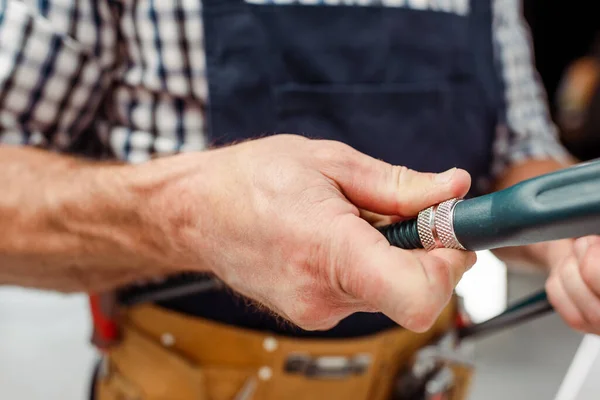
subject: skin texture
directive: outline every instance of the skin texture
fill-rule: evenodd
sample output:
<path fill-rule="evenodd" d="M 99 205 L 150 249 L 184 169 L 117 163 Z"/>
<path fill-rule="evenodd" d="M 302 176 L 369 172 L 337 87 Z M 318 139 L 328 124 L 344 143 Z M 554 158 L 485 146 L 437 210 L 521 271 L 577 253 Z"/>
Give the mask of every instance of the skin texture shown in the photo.
<path fill-rule="evenodd" d="M 0 198 L 0 260 L 0 284 L 11 284 L 64 291 L 103 290 L 138 279 L 162 274 L 169 270 L 168 264 L 161 259 L 163 240 L 157 227 L 138 205 L 144 201 L 143 193 L 136 191 L 128 172 L 132 170 L 121 165 L 92 163 L 31 148 L 18 148 L 0 147 L 0 185 L 3 189 Z"/>
<path fill-rule="evenodd" d="M 389 246 L 385 239 L 361 214 L 366 213 L 411 217 L 422 209 L 450 198 L 463 196 L 470 187 L 470 176 L 463 170 L 451 170 L 444 174 L 422 174 L 370 158 L 341 143 L 311 140 L 291 135 L 280 135 L 199 153 L 182 154 L 137 165 L 114 165 L 88 162 L 28 148 L 0 148 L 0 185 L 9 194 L 0 198 L 0 227 L 11 235 L 0 235 L 0 282 L 65 291 L 103 290 L 141 278 L 183 271 L 211 271 L 236 291 L 306 330 L 331 328 L 343 318 L 357 311 L 381 311 L 407 329 L 419 332 L 429 329 L 447 303 L 463 273 L 475 263 L 475 253 L 451 250 L 407 251 Z"/>

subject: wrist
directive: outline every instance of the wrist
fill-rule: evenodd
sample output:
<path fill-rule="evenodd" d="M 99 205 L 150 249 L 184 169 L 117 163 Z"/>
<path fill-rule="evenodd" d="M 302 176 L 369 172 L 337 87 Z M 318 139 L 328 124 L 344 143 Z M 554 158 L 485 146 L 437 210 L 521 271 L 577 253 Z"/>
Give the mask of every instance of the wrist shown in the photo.
<path fill-rule="evenodd" d="M 208 180 L 215 167 L 209 168 L 211 152 L 201 152 L 175 155 L 136 166 L 131 166 L 127 174 L 127 191 L 138 205 L 138 212 L 144 226 L 147 251 L 156 265 L 163 266 L 172 271 L 192 270 L 199 271 L 208 271 L 211 265 L 203 258 L 208 249 L 206 225 L 200 222 L 209 219 L 206 213 L 207 208 L 212 210 Z"/>

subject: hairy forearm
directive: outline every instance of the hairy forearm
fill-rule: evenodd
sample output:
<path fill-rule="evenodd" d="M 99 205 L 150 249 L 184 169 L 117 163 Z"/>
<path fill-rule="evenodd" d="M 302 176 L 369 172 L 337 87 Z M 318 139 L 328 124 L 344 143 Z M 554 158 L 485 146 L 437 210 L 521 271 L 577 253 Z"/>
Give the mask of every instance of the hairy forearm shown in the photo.
<path fill-rule="evenodd" d="M 0 205 L 0 284 L 13 284 L 66 291 L 101 290 L 132 281 L 173 271 L 178 266 L 170 265 L 169 253 L 173 251 L 168 240 L 168 226 L 159 217 L 160 206 L 152 208 L 148 204 L 159 204 L 152 200 L 167 182 L 169 173 L 177 173 L 164 168 L 157 168 L 151 171 L 147 168 L 87 161 L 30 148 L 0 148 L 0 185 L 2 191 Z"/>
<path fill-rule="evenodd" d="M 510 247 L 493 250 L 495 255 L 510 265 L 516 265 L 528 268 L 541 269 L 546 268 L 549 258 L 553 257 L 551 243 L 542 243 L 526 246 Z M 550 173 L 569 166 L 570 164 L 562 164 L 554 160 L 531 160 L 515 166 L 509 169 L 497 182 L 495 186 L 495 190 L 501 190 L 514 185 L 520 182 L 543 174 Z"/>

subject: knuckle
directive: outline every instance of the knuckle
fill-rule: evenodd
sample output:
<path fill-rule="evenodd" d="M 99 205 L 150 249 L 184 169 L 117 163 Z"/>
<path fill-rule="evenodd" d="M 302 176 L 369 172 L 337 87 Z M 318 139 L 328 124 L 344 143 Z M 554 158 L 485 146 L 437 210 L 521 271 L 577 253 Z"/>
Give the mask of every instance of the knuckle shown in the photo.
<path fill-rule="evenodd" d="M 388 169 L 390 177 L 390 181 L 395 183 L 396 188 L 401 189 L 410 181 L 409 174 L 410 176 L 410 170 L 407 166 L 394 165 L 388 164 Z M 410 204 L 405 204 L 409 201 L 404 196 L 400 196 L 398 200 L 400 207 L 410 206 Z"/>
<path fill-rule="evenodd" d="M 600 309 L 598 309 L 594 307 L 592 307 L 585 315 L 587 320 L 591 326 L 595 329 L 600 329 Z"/>
<path fill-rule="evenodd" d="M 438 314 L 437 305 L 431 300 L 425 297 L 424 297 L 414 302 L 410 309 L 405 311 L 406 319 L 404 323 L 404 327 L 412 331 L 419 332 L 425 332 L 431 329 L 437 318 Z"/>
<path fill-rule="evenodd" d="M 556 296 L 555 290 L 556 284 L 556 278 L 551 275 L 546 281 L 544 287 L 548 297 L 549 302 L 555 307 L 556 307 L 556 300 L 555 296 Z"/>
<path fill-rule="evenodd" d="M 390 165 L 389 167 L 394 181 L 399 189 L 408 186 L 421 186 L 425 184 L 429 183 L 433 175 L 428 173 L 420 173 L 408 167 L 400 165 Z"/>
<path fill-rule="evenodd" d="M 296 325 L 302 329 L 308 331 L 325 330 L 333 328 L 339 321 L 341 319 L 336 317 L 330 308 L 324 305 L 320 305 L 316 303 L 311 303 L 297 304 L 294 308 L 288 315 L 289 319 Z"/>
<path fill-rule="evenodd" d="M 292 322 L 297 326 L 303 330 L 308 331 L 317 331 L 328 330 L 334 327 L 338 323 L 331 320 L 326 320 L 320 321 L 322 320 L 307 319 L 299 318 L 301 319 Z"/>
<path fill-rule="evenodd" d="M 586 324 L 582 317 L 578 315 L 568 313 L 563 316 L 568 326 L 577 331 L 585 331 L 586 329 Z"/>
<path fill-rule="evenodd" d="M 598 273 L 594 265 L 592 263 L 584 261 L 582 265 L 581 264 L 579 269 L 581 277 L 586 286 L 590 287 L 594 287 L 597 285 L 598 279 L 597 275 Z"/>
<path fill-rule="evenodd" d="M 375 273 L 367 268 L 364 268 L 362 264 L 355 265 L 351 259 L 352 253 L 348 252 L 349 256 L 348 260 L 338 264 L 344 266 L 344 268 L 338 268 L 338 274 L 341 288 L 343 292 L 354 298 L 359 299 L 364 301 L 368 301 L 376 297 L 378 293 L 389 285 L 388 279 L 382 273 Z"/>
<path fill-rule="evenodd" d="M 339 142 L 331 140 L 319 140 L 315 142 L 315 147 L 313 151 L 314 156 L 320 161 L 329 163 L 335 160 L 343 160 L 345 156 L 349 153 L 350 147 L 346 144 Z"/>
<path fill-rule="evenodd" d="M 561 296 L 559 288 L 558 276 L 552 274 L 546 281 L 545 285 L 545 290 L 547 293 L 548 300 L 554 308 L 559 309 L 561 305 Z"/>
<path fill-rule="evenodd" d="M 298 327 L 303 330 L 308 331 L 313 331 L 318 330 L 319 324 L 313 321 L 300 319 L 295 318 L 297 319 L 292 318 L 292 322 Z"/>
<path fill-rule="evenodd" d="M 477 253 L 473 251 L 469 251 L 468 253 L 467 251 L 467 270 L 471 269 L 477 263 L 478 259 Z"/>
<path fill-rule="evenodd" d="M 331 319 L 333 320 L 328 320 L 322 321 L 308 325 L 308 328 L 305 328 L 305 330 L 314 331 L 324 331 L 329 330 L 333 328 L 337 325 L 338 321 Z"/>
<path fill-rule="evenodd" d="M 396 182 L 398 186 L 401 186 L 409 181 L 410 181 L 411 171 L 408 167 L 400 165 L 389 165 L 389 170 L 394 182 Z"/>
<path fill-rule="evenodd" d="M 416 210 L 416 199 L 427 194 L 428 174 L 419 174 L 415 171 L 405 166 L 393 165 L 388 164 L 387 169 L 389 177 L 385 182 L 391 182 L 396 189 L 397 194 L 395 198 L 398 211 L 401 215 L 412 214 L 421 210 Z"/>
<path fill-rule="evenodd" d="M 427 271 L 430 277 L 432 282 L 431 292 L 440 294 L 441 296 L 446 297 L 450 295 L 454 289 L 455 283 L 453 268 L 450 262 L 444 259 L 437 257 L 432 257 L 432 262 Z"/>
<path fill-rule="evenodd" d="M 312 323 L 313 323 L 313 319 L 306 310 L 306 308 L 301 304 L 296 303 L 292 310 L 287 313 L 287 315 L 291 322 L 299 326 L 300 328 L 305 329 L 309 328 Z"/>

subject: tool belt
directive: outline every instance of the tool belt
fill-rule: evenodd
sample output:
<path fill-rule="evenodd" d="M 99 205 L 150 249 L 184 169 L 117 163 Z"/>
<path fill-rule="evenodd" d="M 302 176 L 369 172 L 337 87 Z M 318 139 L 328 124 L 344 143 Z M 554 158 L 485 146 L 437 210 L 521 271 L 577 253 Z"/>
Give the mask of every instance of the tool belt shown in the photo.
<path fill-rule="evenodd" d="M 403 385 L 414 386 L 416 376 L 424 376 L 440 358 L 433 357 L 418 365 L 416 359 L 420 351 L 428 349 L 454 329 L 457 314 L 456 301 L 452 301 L 429 332 L 418 334 L 399 328 L 364 337 L 348 339 L 309 339 L 289 337 L 242 329 L 170 311 L 151 305 L 140 305 L 119 310 L 119 322 L 120 340 L 104 351 L 105 356 L 95 382 L 95 399 L 100 400 L 270 400 L 279 399 L 302 400 L 314 399 L 379 400 L 410 398 L 402 397 Z M 446 368 L 443 372 L 452 374 L 452 383 L 444 396 L 418 397 L 422 399 L 465 400 L 472 371 L 470 366 L 461 362 L 445 362 Z"/>

